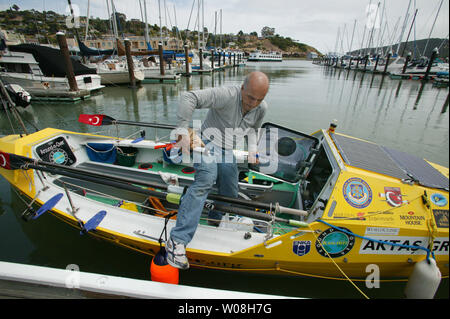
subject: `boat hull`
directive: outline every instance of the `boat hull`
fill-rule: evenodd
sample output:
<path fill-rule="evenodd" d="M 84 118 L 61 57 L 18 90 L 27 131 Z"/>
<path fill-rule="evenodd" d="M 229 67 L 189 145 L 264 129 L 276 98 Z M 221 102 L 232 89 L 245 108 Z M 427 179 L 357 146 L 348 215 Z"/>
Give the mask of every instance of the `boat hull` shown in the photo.
<path fill-rule="evenodd" d="M 126 69 L 125 71 L 107 71 L 99 72 L 98 74 L 100 75 L 101 79 L 101 84 L 105 85 L 118 84 L 123 84 L 130 83 L 130 78 L 129 73 Z M 136 82 L 140 82 L 144 79 L 144 75 L 143 71 L 138 70 L 134 70 L 134 74 Z"/>
<path fill-rule="evenodd" d="M 69 85 L 67 78 L 55 78 L 22 73 L 1 73 L 0 76 L 3 81 L 8 84 L 15 84 L 20 86 L 34 97 L 69 97 L 84 96 L 99 91 L 104 87 L 101 83 L 100 76 L 91 74 L 89 75 L 84 75 L 74 76 L 78 87 L 78 91 L 71 91 Z"/>
<path fill-rule="evenodd" d="M 408 185 L 402 186 L 402 193 L 417 194 L 408 196 L 409 206 L 401 209 L 402 213 L 397 214 L 388 201 L 388 197 L 396 204 L 400 198 L 385 193 L 397 191 L 393 180 L 383 176 L 382 182 L 377 182 L 374 173 L 363 176 L 349 168 L 339 176 L 334 187 L 338 192 L 332 193 L 320 219 L 316 217 L 303 226 L 275 229 L 272 234 L 246 229 L 235 229 L 215 227 L 200 223 L 192 241 L 186 249 L 191 267 L 275 274 L 308 276 L 326 278 L 343 278 L 342 272 L 351 278 L 367 278 L 369 266 L 378 268 L 381 278 L 409 278 L 415 263 L 427 258 L 427 247 L 431 247 L 438 266 L 443 276 L 448 276 L 448 192 L 435 190 L 443 199 L 441 203 L 430 202 L 430 211 L 425 210 L 422 199 L 423 189 Z M 35 170 L 9 170 L 0 168 L 0 174 L 24 196 L 36 200 L 37 205 L 42 205 L 58 194 L 64 194 L 63 198 L 50 210 L 53 215 L 74 227 L 80 229 L 79 219 L 85 222 L 103 209 L 108 213 L 100 225 L 88 234 L 113 243 L 152 256 L 158 252 L 160 245 L 158 240 L 165 222 L 163 217 L 141 213 L 129 198 L 126 205 L 96 200 L 85 195 L 91 188 L 102 189 L 86 183 L 73 185 L 74 177 L 64 179 L 59 176 L 47 175 L 44 183 L 50 187 L 45 191 Z M 87 162 L 92 172 L 96 165 L 114 174 L 120 171 L 130 177 L 139 174 L 155 178 L 158 174 L 129 167 L 90 162 L 84 146 L 88 142 L 112 143 L 116 138 L 50 129 L 46 129 L 21 138 L 17 135 L 0 138 L 0 151 L 30 157 L 36 157 L 37 152 L 54 152 L 53 146 L 62 148 L 58 152 L 73 150 L 75 156 L 65 155 L 65 159 L 74 158 L 74 163 L 85 170 L 89 167 L 80 165 Z M 353 179 L 365 180 L 372 190 L 373 205 L 368 211 L 361 207 L 357 208 L 348 205 L 350 199 L 344 191 L 348 181 Z M 144 163 L 151 161 L 155 163 L 159 155 L 155 150 L 151 141 L 131 144 L 129 140 L 121 140 L 122 145 L 135 145 L 140 151 L 137 161 Z M 70 185 L 70 196 L 77 209 L 76 215 L 71 212 L 69 199 L 61 185 L 61 181 Z M 175 226 L 175 220 L 171 219 L 167 221 L 167 233 Z M 448 169 L 436 165 L 435 168 L 448 175 Z M 69 145 L 65 148 L 59 145 L 63 137 Z M 192 181 L 193 177 L 187 175 L 182 181 Z M 432 234 L 427 228 L 434 221 Z M 378 189 L 385 190 L 377 194 Z M 386 184 L 390 185 L 386 192 Z"/>

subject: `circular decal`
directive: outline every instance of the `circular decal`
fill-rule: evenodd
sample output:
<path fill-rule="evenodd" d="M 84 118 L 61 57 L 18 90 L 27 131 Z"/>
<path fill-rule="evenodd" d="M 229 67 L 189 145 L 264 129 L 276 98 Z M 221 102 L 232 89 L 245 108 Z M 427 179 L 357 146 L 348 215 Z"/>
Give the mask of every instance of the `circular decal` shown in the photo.
<path fill-rule="evenodd" d="M 363 180 L 359 178 L 350 178 L 344 183 L 343 190 L 343 194 L 346 201 L 352 206 L 356 208 L 361 209 L 367 207 L 371 203 L 372 199 L 372 191 L 368 184 Z"/>
<path fill-rule="evenodd" d="M 50 153 L 50 158 L 54 163 L 59 164 L 64 164 L 66 163 L 68 158 L 66 155 L 67 155 L 65 151 L 61 149 L 56 149 Z"/>
<path fill-rule="evenodd" d="M 355 241 L 355 237 L 340 231 L 333 228 L 329 228 L 321 233 L 318 237 L 316 244 L 316 248 L 318 253 L 324 257 L 328 257 L 328 255 L 333 258 L 340 257 L 346 254 L 353 248 Z M 351 231 L 343 227 L 342 229 L 350 232 Z"/>
<path fill-rule="evenodd" d="M 446 206 L 448 201 L 447 200 L 445 196 L 439 193 L 435 193 L 431 195 L 431 201 L 437 206 L 441 207 Z"/>

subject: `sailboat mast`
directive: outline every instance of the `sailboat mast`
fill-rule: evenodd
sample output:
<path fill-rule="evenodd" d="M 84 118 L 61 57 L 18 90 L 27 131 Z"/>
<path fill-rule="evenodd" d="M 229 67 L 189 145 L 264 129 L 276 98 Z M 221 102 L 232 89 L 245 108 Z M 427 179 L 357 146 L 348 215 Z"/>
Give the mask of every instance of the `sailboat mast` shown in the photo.
<path fill-rule="evenodd" d="M 201 39 L 200 32 L 200 0 L 197 0 L 197 23 L 198 29 L 197 27 L 198 31 L 198 51 L 200 51 L 200 43 Z"/>
<path fill-rule="evenodd" d="M 145 22 L 145 40 L 148 46 L 149 42 L 150 44 L 149 33 L 148 22 L 147 17 L 147 13 L 146 0 L 143 0 L 144 6 L 144 16 Z"/>
<path fill-rule="evenodd" d="M 89 19 L 89 14 L 90 4 L 90 0 L 88 0 L 87 9 L 87 13 L 86 17 L 87 21 L 86 22 L 85 37 L 85 42 L 87 39 L 88 35 Z"/>
<path fill-rule="evenodd" d="M 404 31 L 406 28 L 407 21 L 409 16 L 409 11 L 411 3 L 411 0 L 410 0 L 408 6 L 405 17 L 400 36 L 395 52 L 398 53 L 401 42 L 403 37 Z"/>
<path fill-rule="evenodd" d="M 204 0 L 202 0 L 202 48 L 205 48 L 205 43 L 204 26 Z"/>
<path fill-rule="evenodd" d="M 426 50 L 428 46 L 430 38 L 436 22 L 438 16 L 443 2 L 443 0 L 441 0 L 439 7 L 437 11 L 436 16 L 433 23 L 432 27 L 429 34 L 428 39 L 426 43 L 426 45 L 424 49 L 423 54 L 424 55 L 426 54 Z"/>
<path fill-rule="evenodd" d="M 117 19 L 115 7 L 113 1 L 114 0 L 111 0 L 111 5 L 112 13 L 113 17 L 112 18 L 114 34 L 115 39 L 117 39 L 119 38 L 117 24 Z"/>
<path fill-rule="evenodd" d="M 352 48 L 354 36 L 356 25 L 357 21 L 355 18 L 354 25 L 352 35 L 352 36 L 350 44 L 349 50 L 350 54 L 352 52 Z"/>
<path fill-rule="evenodd" d="M 161 10 L 160 0 L 158 0 L 159 13 L 159 17 L 160 31 L 160 41 L 162 44 L 162 25 Z"/>

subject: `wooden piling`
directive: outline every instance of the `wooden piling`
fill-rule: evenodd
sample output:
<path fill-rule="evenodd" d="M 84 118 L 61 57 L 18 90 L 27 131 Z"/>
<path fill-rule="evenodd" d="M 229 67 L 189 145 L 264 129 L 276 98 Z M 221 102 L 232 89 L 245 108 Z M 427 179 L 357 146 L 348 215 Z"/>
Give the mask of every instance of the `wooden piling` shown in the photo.
<path fill-rule="evenodd" d="M 184 74 L 188 77 L 190 77 L 189 66 L 189 59 L 188 46 L 186 45 L 184 45 L 185 54 L 185 58 L 186 74 Z"/>
<path fill-rule="evenodd" d="M 200 70 L 204 71 L 203 70 L 203 51 L 201 47 L 199 50 L 199 52 L 200 66 Z"/>
<path fill-rule="evenodd" d="M 378 53 L 376 56 L 376 60 L 375 65 L 373 71 L 373 73 L 376 73 L 377 67 L 379 62 L 379 58 L 380 56 Z"/>
<path fill-rule="evenodd" d="M 369 57 L 371 56 L 367 55 L 365 57 L 364 69 L 363 67 L 364 73 L 366 71 L 368 60 L 369 62 Z"/>
<path fill-rule="evenodd" d="M 160 69 L 160 75 L 163 76 L 165 75 L 164 56 L 163 58 L 163 47 L 162 42 L 159 42 L 158 45 L 159 61 L 161 62 L 159 63 Z"/>
<path fill-rule="evenodd" d="M 65 35 L 63 32 L 58 32 L 56 35 L 60 50 L 63 55 L 66 68 L 66 77 L 67 75 L 70 91 L 78 91 L 78 87 L 73 69 L 72 61 L 71 61 L 68 47 Z"/>
<path fill-rule="evenodd" d="M 392 55 L 392 52 L 389 52 L 387 56 L 387 57 L 384 70 L 383 73 L 384 75 L 387 74 L 387 70 L 389 65 L 390 59 Z"/>
<path fill-rule="evenodd" d="M 129 39 L 124 39 L 125 48 L 127 63 L 129 76 L 130 82 L 130 87 L 132 88 L 136 88 L 136 81 L 134 73 L 134 65 L 131 54 L 131 44 Z"/>
<path fill-rule="evenodd" d="M 211 50 L 211 68 L 213 72 L 214 70 L 214 50 Z"/>
<path fill-rule="evenodd" d="M 402 74 L 404 74 L 406 71 L 407 66 L 411 58 L 412 53 L 410 52 L 408 52 L 407 57 L 406 57 L 404 65 L 402 70 Z"/>
<path fill-rule="evenodd" d="M 428 65 L 424 76 L 423 80 L 426 81 L 428 80 L 428 76 L 433 63 L 435 59 L 438 54 L 438 48 L 434 48 L 436 49 L 433 49 Z"/>

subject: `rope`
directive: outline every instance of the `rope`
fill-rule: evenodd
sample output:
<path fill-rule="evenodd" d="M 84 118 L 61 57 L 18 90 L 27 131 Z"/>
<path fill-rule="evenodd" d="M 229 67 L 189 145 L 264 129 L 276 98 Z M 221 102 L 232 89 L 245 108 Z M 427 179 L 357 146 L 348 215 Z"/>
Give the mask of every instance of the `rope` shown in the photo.
<path fill-rule="evenodd" d="M 323 247 L 322 242 L 318 240 L 318 238 L 315 233 L 316 232 L 313 232 L 314 238 L 315 236 L 317 243 L 318 241 L 322 248 L 326 253 L 329 258 L 343 275 L 366 299 L 370 299 L 367 295 L 363 293 L 361 289 L 351 280 L 339 266 L 329 254 L 327 250 Z M 312 230 L 313 230 L 309 224 L 308 227 Z"/>
<path fill-rule="evenodd" d="M 320 219 L 317 219 L 317 221 L 321 222 L 328 226 L 338 230 L 349 235 L 353 236 L 370 241 L 376 242 L 382 244 L 411 249 L 421 249 L 426 251 L 427 253 L 427 261 L 429 258 L 430 253 L 435 260 L 435 256 L 433 252 L 429 249 L 421 246 L 407 245 L 400 244 L 379 240 L 364 236 L 359 235 L 341 228 L 334 225 L 328 223 Z"/>

